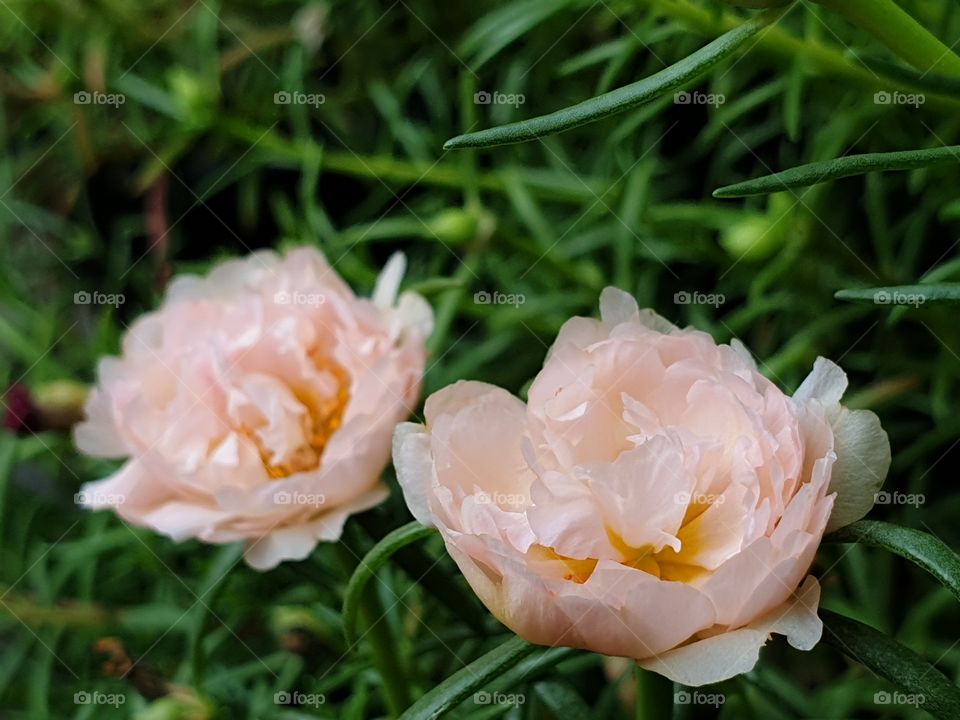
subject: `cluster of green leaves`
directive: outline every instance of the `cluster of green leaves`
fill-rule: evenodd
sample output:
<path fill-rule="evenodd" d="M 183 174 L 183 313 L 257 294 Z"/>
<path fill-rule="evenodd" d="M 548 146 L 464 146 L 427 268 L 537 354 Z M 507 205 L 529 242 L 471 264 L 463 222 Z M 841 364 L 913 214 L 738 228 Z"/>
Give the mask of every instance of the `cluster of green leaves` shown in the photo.
<path fill-rule="evenodd" d="M 387 255 L 402 248 L 410 259 L 409 283 L 429 297 L 438 312 L 426 393 L 463 377 L 492 381 L 522 395 L 561 323 L 572 314 L 593 314 L 601 287 L 615 283 L 677 323 L 692 323 L 724 341 L 740 337 L 781 387 L 795 388 L 819 353 L 842 363 L 852 377 L 851 405 L 877 410 L 890 434 L 895 459 L 886 490 L 926 501 L 879 506 L 874 515 L 960 545 L 960 496 L 949 482 L 960 425 L 955 410 L 960 372 L 960 333 L 950 304 L 960 272 L 956 147 L 960 142 L 960 85 L 950 67 L 917 68 L 927 55 L 904 57 L 894 39 L 856 25 L 838 3 L 804 3 L 761 16 L 709 0 L 517 0 L 475 5 L 362 0 L 235 2 L 5 0 L 0 7 L 0 389 L 19 381 L 36 390 L 59 378 L 91 381 L 98 356 L 117 352 L 122 331 L 138 314 L 155 306 L 166 274 L 205 269 L 215 259 L 281 243 L 317 243 L 351 285 L 367 290 Z M 0 436 L 0 706 L 10 718 L 127 717 L 169 709 L 151 704 L 150 682 L 176 683 L 227 718 L 368 717 L 389 714 L 405 701 L 470 718 L 622 717 L 624 680 L 609 678 L 598 656 L 562 649 L 532 651 L 481 612 L 436 538 L 409 546 L 349 583 L 354 563 L 408 516 L 397 491 L 383 508 L 353 522 L 350 541 L 261 576 L 238 565 L 239 549 L 169 542 L 104 514 L 84 514 L 72 504 L 78 486 L 113 469 L 77 455 L 63 430 L 35 428 Z M 955 573 L 943 560 L 917 566 L 859 542 L 825 546 L 817 561 L 827 608 L 890 634 L 955 683 L 960 673 Z M 873 693 L 892 688 L 883 660 L 854 664 L 825 644 L 804 655 L 772 643 L 754 674 L 724 684 L 723 718 L 926 717 L 925 708 L 875 705 Z M 960 35 L 960 3 L 902 0 L 903 9 L 946 44 Z M 143 670 L 136 682 L 108 677 L 92 645 L 115 636 Z M 480 688 L 523 694 L 523 705 L 455 704 Z M 74 705 L 75 691 L 125 692 L 119 709 Z M 76 305 L 74 292 L 124 293 L 119 308 Z M 273 703 L 275 692 L 323 694 L 319 707 L 291 708 Z M 122 93 L 123 105 L 76 104 L 75 92 Z M 913 297 L 909 305 L 848 303 L 879 291 Z M 718 106 L 675 103 L 681 89 L 725 98 Z M 480 91 L 523 95 L 524 104 L 475 104 Z M 323 96 L 323 104 L 274 104 L 281 92 Z M 856 627 L 842 620 L 826 634 L 851 648 Z M 475 292 L 512 294 L 516 304 L 478 304 Z M 911 105 L 875 102 L 875 92 L 925 98 Z M 694 292 L 715 298 L 715 304 L 683 303 Z M 389 673 L 402 673 L 402 687 L 387 688 Z M 528 142 L 478 149 L 492 139 Z M 714 708 L 676 707 L 708 717 Z"/>

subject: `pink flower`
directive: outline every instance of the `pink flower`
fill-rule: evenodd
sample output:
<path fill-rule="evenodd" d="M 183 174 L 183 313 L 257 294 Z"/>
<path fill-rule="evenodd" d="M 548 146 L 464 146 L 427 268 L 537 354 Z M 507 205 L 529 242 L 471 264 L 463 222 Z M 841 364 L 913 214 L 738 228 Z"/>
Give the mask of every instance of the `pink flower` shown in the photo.
<path fill-rule="evenodd" d="M 380 276 L 372 299 L 357 298 L 316 249 L 299 248 L 281 257 L 268 251 L 220 264 L 205 277 L 185 276 L 174 279 L 160 308 L 136 321 L 124 337 L 121 357 L 101 360 L 98 383 L 87 404 L 87 420 L 76 428 L 76 445 L 90 455 L 128 460 L 113 476 L 85 485 L 77 498 L 90 508 L 112 507 L 130 523 L 150 527 L 179 541 L 191 537 L 214 543 L 246 540 L 246 562 L 257 569 L 269 569 L 283 560 L 305 558 L 319 541 L 337 540 L 347 517 L 382 502 L 388 493 L 379 476 L 389 460 L 392 431 L 418 401 L 432 314 L 424 300 L 413 293 L 396 294 L 405 268 L 402 254 L 393 256 Z"/>
<path fill-rule="evenodd" d="M 891 461 L 887 438 L 874 413 L 844 409 L 839 403 L 847 381 L 842 369 L 822 358 L 792 398 L 762 376 L 741 344 L 718 345 L 705 332 L 678 329 L 621 291 L 608 287 L 601 296 L 601 320 L 575 317 L 564 325 L 524 403 L 503 390 L 480 382 L 457 382 L 426 400 L 426 426 L 403 422 L 394 437 L 394 460 L 408 506 L 420 523 L 438 527 L 453 558 L 489 611 L 519 635 L 534 643 L 577 647 L 638 660 L 640 665 L 689 686 L 715 682 L 751 670 L 771 632 L 782 633 L 795 648 L 809 649 L 820 639 L 819 584 L 807 574 L 824 532 L 861 518 L 870 508 Z"/>

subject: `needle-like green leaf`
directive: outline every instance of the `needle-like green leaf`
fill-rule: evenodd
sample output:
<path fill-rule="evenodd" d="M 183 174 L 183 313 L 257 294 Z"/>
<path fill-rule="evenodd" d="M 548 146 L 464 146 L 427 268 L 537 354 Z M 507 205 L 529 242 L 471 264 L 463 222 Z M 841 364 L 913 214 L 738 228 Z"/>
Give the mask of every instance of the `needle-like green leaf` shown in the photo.
<path fill-rule="evenodd" d="M 897 286 L 839 290 L 835 294 L 835 299 L 859 302 L 870 302 L 880 305 L 911 305 L 915 307 L 930 303 L 955 303 L 960 302 L 960 283 L 931 283 L 915 285 Z"/>
<path fill-rule="evenodd" d="M 549 680 L 534 684 L 534 690 L 536 694 L 554 717 L 566 720 L 587 720 L 592 717 L 591 710 L 573 686 L 560 680 Z"/>
<path fill-rule="evenodd" d="M 531 644 L 518 637 L 513 637 L 502 644 L 458 671 L 423 696 L 402 715 L 400 720 L 425 720 L 429 718 L 438 718 L 475 692 L 479 690 L 530 655 L 536 652 L 544 652 L 543 648 Z"/>
<path fill-rule="evenodd" d="M 949 162 L 960 163 L 960 146 L 945 146 L 940 148 L 882 153 L 872 153 L 848 156 L 799 166 L 765 176 L 722 187 L 714 191 L 713 196 L 717 198 L 729 198 L 768 194 L 794 188 L 811 186 L 837 179 L 878 171 L 910 170 Z"/>
<path fill-rule="evenodd" d="M 444 149 L 493 146 L 527 141 L 580 126 L 624 111 L 679 89 L 708 72 L 765 27 L 781 17 L 786 10 L 778 9 L 766 11 L 733 29 L 680 61 L 649 77 L 553 113 L 473 133 L 456 136 L 445 143 Z"/>
<path fill-rule="evenodd" d="M 960 689 L 955 685 L 936 668 L 914 652 L 883 633 L 854 619 L 821 608 L 820 613 L 825 625 L 824 641 L 834 646 L 852 659 L 868 667 L 871 671 L 895 684 L 906 696 L 903 701 L 914 703 L 935 717 L 947 720 L 957 720 L 960 704 Z"/>
<path fill-rule="evenodd" d="M 827 540 L 833 542 L 858 543 L 883 548 L 909 560 L 928 572 L 960 599 L 960 557 L 949 547 L 939 539 L 928 533 L 883 522 L 861 520 L 840 529 L 826 536 Z"/>

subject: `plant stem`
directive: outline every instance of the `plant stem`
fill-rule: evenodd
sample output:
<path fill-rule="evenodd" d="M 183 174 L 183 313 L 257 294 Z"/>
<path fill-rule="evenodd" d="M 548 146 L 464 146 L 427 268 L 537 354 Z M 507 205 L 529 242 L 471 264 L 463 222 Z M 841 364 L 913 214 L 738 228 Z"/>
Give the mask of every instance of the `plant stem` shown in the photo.
<path fill-rule="evenodd" d="M 960 75 L 960 57 L 899 6 L 894 0 L 818 0 L 821 4 L 874 36 L 900 57 L 924 72 L 936 70 L 941 74 Z"/>
<path fill-rule="evenodd" d="M 379 181 L 386 184 L 421 185 L 452 189 L 463 189 L 475 181 L 476 189 L 503 194 L 507 193 L 508 185 L 502 171 L 487 171 L 473 179 L 458 165 L 447 162 L 424 162 L 408 161 L 384 155 L 360 155 L 352 151 L 327 150 L 323 152 L 322 163 L 324 171 Z M 598 196 L 616 198 L 620 192 L 617 186 L 589 177 L 557 181 L 547 169 L 523 168 L 520 172 L 531 193 L 540 198 L 561 203 L 593 202 Z M 220 121 L 218 128 L 231 137 L 256 146 L 292 168 L 299 168 L 306 154 L 321 152 L 321 147 L 312 141 L 290 140 L 271 130 L 266 130 L 238 119 L 227 118 Z"/>
<path fill-rule="evenodd" d="M 385 612 L 374 587 L 370 587 L 362 594 L 359 616 L 361 624 L 366 628 L 361 637 L 368 641 L 373 662 L 382 680 L 386 701 L 391 717 L 398 717 L 411 703 L 408 682 L 398 655 L 398 644 L 392 636 Z M 356 548 L 347 547 L 343 538 L 336 546 L 337 554 L 348 580 L 358 565 L 361 556 Z"/>
<path fill-rule="evenodd" d="M 644 670 L 637 665 L 636 670 L 636 720 L 660 720 L 671 715 L 674 699 L 673 682 L 651 671 Z"/>

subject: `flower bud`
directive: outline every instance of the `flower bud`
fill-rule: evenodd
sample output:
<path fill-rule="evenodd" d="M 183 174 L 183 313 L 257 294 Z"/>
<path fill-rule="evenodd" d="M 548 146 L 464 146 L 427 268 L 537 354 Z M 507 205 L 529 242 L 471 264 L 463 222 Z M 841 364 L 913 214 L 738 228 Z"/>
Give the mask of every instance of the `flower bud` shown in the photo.
<path fill-rule="evenodd" d="M 462 208 L 448 208 L 434 215 L 427 223 L 429 231 L 445 244 L 455 246 L 464 244 L 472 240 L 476 237 L 479 226 L 479 221 L 476 215 Z"/>

